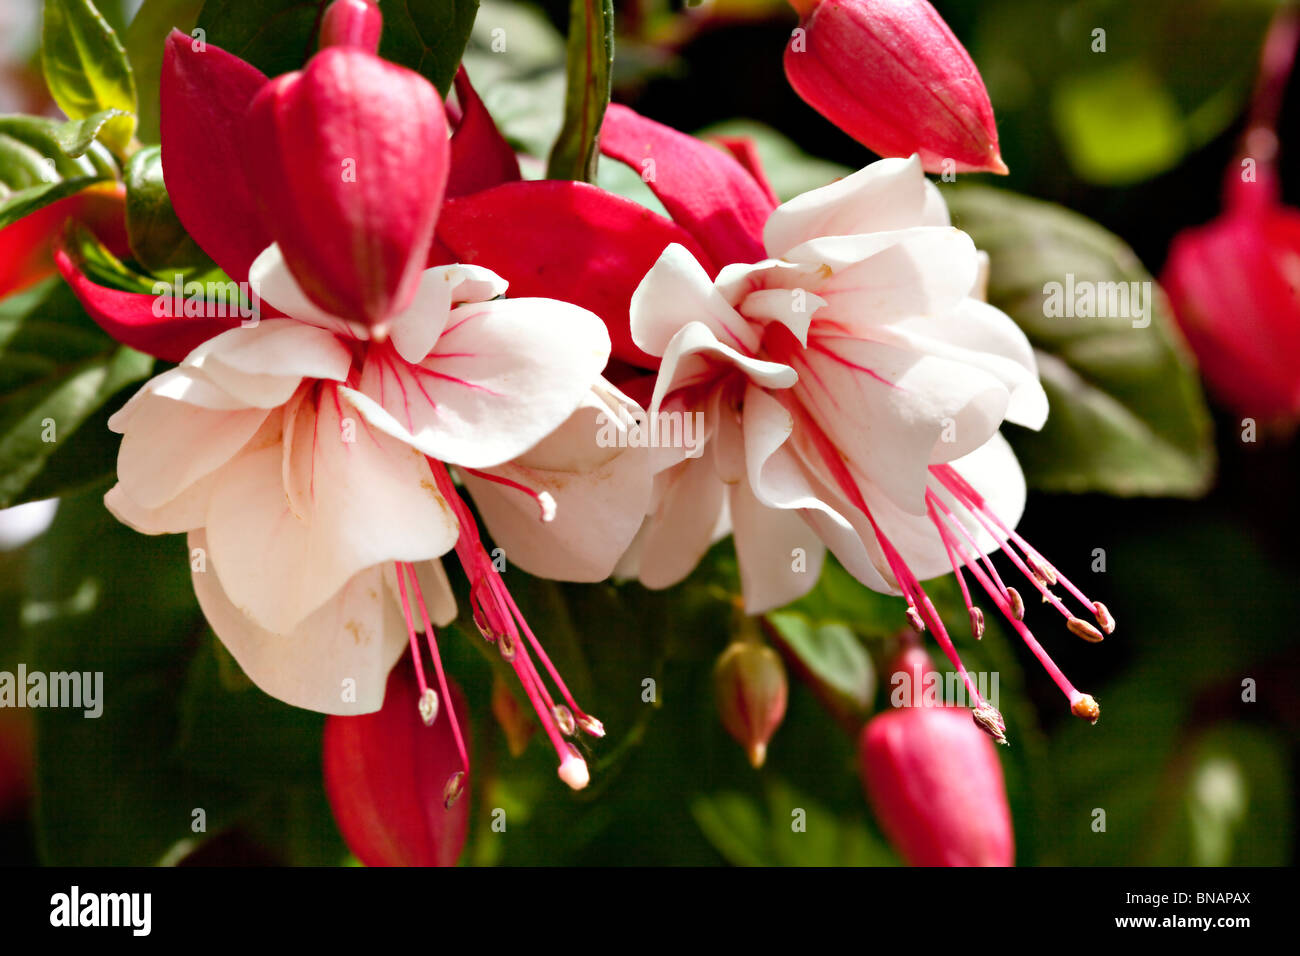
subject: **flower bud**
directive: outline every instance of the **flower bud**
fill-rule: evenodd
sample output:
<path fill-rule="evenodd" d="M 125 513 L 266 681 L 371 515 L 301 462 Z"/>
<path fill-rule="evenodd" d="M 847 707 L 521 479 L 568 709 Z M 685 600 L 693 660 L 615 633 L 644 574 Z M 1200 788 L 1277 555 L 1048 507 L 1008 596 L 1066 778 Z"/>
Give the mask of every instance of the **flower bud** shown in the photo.
<path fill-rule="evenodd" d="M 985 171 L 1007 173 L 1000 155 L 993 111 L 983 82 L 971 58 L 932 5 L 924 0 L 791 0 L 801 16 L 801 26 L 786 47 L 784 60 L 787 77 L 802 99 L 866 147 L 885 157 L 907 157 L 916 152 L 928 172 Z"/>
<path fill-rule="evenodd" d="M 378 49 L 382 25 L 382 15 L 377 4 L 370 0 L 336 0 L 327 9 L 322 19 L 320 30 L 320 44 L 322 48 L 329 46 L 350 46 L 374 54 Z"/>
<path fill-rule="evenodd" d="M 1198 359 L 1205 381 L 1218 398 L 1236 413 L 1267 422 L 1293 422 L 1300 417 L 1300 276 L 1300 212 L 1277 202 L 1271 181 L 1240 182 L 1240 168 L 1233 168 L 1226 213 L 1209 224 L 1181 232 L 1173 239 L 1161 279 L 1179 324 Z M 1267 176 L 1271 171 L 1262 166 L 1260 172 Z"/>
<path fill-rule="evenodd" d="M 942 706 L 904 706 L 878 715 L 865 725 L 859 741 L 859 764 L 866 795 L 887 837 L 907 862 L 915 866 L 1010 866 L 1014 859 L 1013 833 L 1001 767 L 990 738 L 974 724 L 967 709 Z M 914 682 L 925 669 L 915 655 L 924 653 L 910 648 L 892 670 L 907 672 Z"/>
<path fill-rule="evenodd" d="M 768 646 L 751 640 L 740 640 L 731 644 L 718 659 L 714 672 L 716 699 L 721 722 L 734 739 L 744 747 L 752 765 L 757 769 L 765 762 L 767 744 L 783 719 L 787 701 L 787 680 L 784 667 L 778 654 Z"/>
<path fill-rule="evenodd" d="M 299 286 L 315 305 L 334 316 L 375 326 L 410 304 L 426 262 L 447 179 L 449 156 L 445 111 L 437 90 L 420 75 L 351 45 L 326 46 L 301 70 L 268 81 L 248 107 L 244 169 L 267 231 L 278 245 Z M 350 36 L 338 20 L 339 37 Z"/>
<path fill-rule="evenodd" d="M 324 731 L 324 772 L 326 792 L 340 830 L 349 848 L 367 866 L 453 866 L 466 840 L 470 802 L 462 791 L 469 786 L 445 710 L 453 706 L 462 727 L 467 727 L 467 706 L 458 688 L 449 682 L 451 701 L 441 701 L 442 715 L 427 727 L 417 705 L 420 695 L 409 655 L 390 671 L 382 710 L 358 716 L 329 716 Z"/>

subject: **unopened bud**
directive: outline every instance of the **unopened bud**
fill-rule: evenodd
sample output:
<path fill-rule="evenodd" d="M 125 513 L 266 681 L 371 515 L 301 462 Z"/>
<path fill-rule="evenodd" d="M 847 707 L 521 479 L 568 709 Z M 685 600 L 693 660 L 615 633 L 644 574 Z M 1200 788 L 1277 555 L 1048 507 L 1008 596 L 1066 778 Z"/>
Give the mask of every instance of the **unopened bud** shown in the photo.
<path fill-rule="evenodd" d="M 843 131 L 882 157 L 907 157 L 916 152 L 927 172 L 989 171 L 1007 173 L 1000 155 L 993 111 L 982 79 L 972 59 L 931 4 L 925 0 L 791 0 L 801 15 L 801 35 L 788 44 L 783 61 L 788 79 L 802 98 Z"/>
<path fill-rule="evenodd" d="M 717 660 L 714 672 L 715 689 L 719 716 L 725 728 L 745 749 L 753 767 L 761 767 L 765 760 L 767 744 L 783 719 L 787 701 L 787 680 L 785 670 L 778 654 L 768 646 L 753 641 L 740 640 L 730 645 Z"/>

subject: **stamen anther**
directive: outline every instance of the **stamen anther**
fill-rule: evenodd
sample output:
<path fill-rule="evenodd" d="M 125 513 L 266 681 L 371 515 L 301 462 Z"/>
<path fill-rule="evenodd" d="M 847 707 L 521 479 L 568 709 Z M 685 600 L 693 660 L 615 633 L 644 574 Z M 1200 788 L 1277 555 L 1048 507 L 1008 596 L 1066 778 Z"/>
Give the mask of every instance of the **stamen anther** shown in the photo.
<path fill-rule="evenodd" d="M 906 614 L 911 627 L 919 634 L 924 633 L 926 628 L 919 612 L 915 605 L 909 602 Z"/>
<path fill-rule="evenodd" d="M 500 655 L 505 662 L 512 662 L 515 658 L 517 646 L 514 638 L 509 632 L 503 632 L 498 635 L 497 644 Z"/>
<path fill-rule="evenodd" d="M 1100 711 L 1099 706 L 1093 697 L 1087 694 L 1079 694 L 1079 696 L 1071 702 L 1071 710 L 1074 715 L 1087 720 L 1094 726 L 1098 719 Z"/>
<path fill-rule="evenodd" d="M 1023 599 L 1017 590 L 1013 587 L 1007 587 L 1006 589 L 1010 604 L 1010 609 L 1015 619 L 1023 621 L 1025 610 Z"/>
<path fill-rule="evenodd" d="M 1072 616 L 1067 622 L 1068 629 L 1077 636 L 1091 643 L 1098 643 L 1104 641 L 1104 634 L 1095 627 L 1082 619 Z"/>
<path fill-rule="evenodd" d="M 572 713 L 565 705 L 556 705 L 553 709 L 553 713 L 558 727 L 562 734 L 566 736 L 573 736 L 576 730 L 576 722 Z"/>
<path fill-rule="evenodd" d="M 1000 744 L 1010 746 L 1005 734 L 1005 722 L 999 711 L 986 702 L 981 702 L 981 704 L 973 710 L 972 715 L 974 721 L 978 727 Z"/>
<path fill-rule="evenodd" d="M 605 737 L 605 730 L 602 722 L 595 718 L 585 714 L 583 717 L 579 719 L 578 724 L 584 732 L 594 737 L 601 738 Z"/>
<path fill-rule="evenodd" d="M 430 726 L 435 722 L 439 711 L 439 700 L 437 692 L 431 688 L 426 688 L 421 695 L 418 704 L 420 715 L 425 725 Z"/>
<path fill-rule="evenodd" d="M 1093 604 L 1094 612 L 1099 625 L 1106 634 L 1110 634 L 1114 632 L 1116 624 L 1113 618 L 1105 605 L 1102 602 L 1098 601 Z"/>
<path fill-rule="evenodd" d="M 981 609 L 971 605 L 970 610 L 971 627 L 974 637 L 978 640 L 982 639 L 985 628 L 985 621 L 983 613 Z"/>
<path fill-rule="evenodd" d="M 463 771 L 456 771 L 448 780 L 444 789 L 443 801 L 445 809 L 451 809 L 459 799 L 463 792 L 463 786 L 465 775 Z"/>

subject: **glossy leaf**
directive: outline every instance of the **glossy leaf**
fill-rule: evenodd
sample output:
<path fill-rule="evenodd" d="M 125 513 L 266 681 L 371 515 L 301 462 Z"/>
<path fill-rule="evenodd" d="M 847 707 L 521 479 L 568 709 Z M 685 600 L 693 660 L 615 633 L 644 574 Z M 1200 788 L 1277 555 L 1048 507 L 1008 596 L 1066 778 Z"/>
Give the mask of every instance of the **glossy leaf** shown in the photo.
<path fill-rule="evenodd" d="M 125 49 L 135 77 L 138 97 L 138 138 L 144 143 L 157 143 L 159 139 L 159 90 L 165 41 L 172 28 L 188 34 L 194 27 L 205 0 L 144 0 L 123 35 Z"/>
<path fill-rule="evenodd" d="M 89 320 L 65 284 L 47 281 L 0 304 L 0 427 L 0 508 L 24 499 L 25 490 L 60 445 L 77 441 L 77 431 L 89 418 L 126 385 L 150 374 L 152 359 L 114 342 Z"/>
<path fill-rule="evenodd" d="M 134 77 L 124 49 L 116 34 L 90 0 L 45 0 L 42 30 L 41 64 L 50 93 L 71 120 L 82 120 L 109 109 L 121 110 L 107 121 L 100 135 L 115 153 L 124 153 L 135 131 L 136 88 Z"/>
<path fill-rule="evenodd" d="M 319 20 L 329 0 L 206 0 L 196 24 L 205 31 L 206 41 L 240 57 L 271 77 L 300 68 L 317 49 Z M 446 96 L 468 39 L 478 7 L 478 0 L 388 0 L 380 6 L 384 19 L 379 55 L 419 72 Z"/>
<path fill-rule="evenodd" d="M 1173 326 L 1162 292 L 1125 243 L 1088 219 L 1057 206 L 980 186 L 946 190 L 955 226 L 968 232 L 991 259 L 988 300 L 1012 316 L 1026 333 L 1038 354 L 1040 373 L 1052 411 L 1042 432 L 1007 429 L 1032 488 L 1061 492 L 1101 492 L 1119 495 L 1198 495 L 1206 489 L 1214 467 L 1210 420 L 1191 358 Z M 1091 309 L 1084 302 L 1088 293 L 1095 299 Z M 1049 301 L 1058 294 L 1059 309 Z"/>

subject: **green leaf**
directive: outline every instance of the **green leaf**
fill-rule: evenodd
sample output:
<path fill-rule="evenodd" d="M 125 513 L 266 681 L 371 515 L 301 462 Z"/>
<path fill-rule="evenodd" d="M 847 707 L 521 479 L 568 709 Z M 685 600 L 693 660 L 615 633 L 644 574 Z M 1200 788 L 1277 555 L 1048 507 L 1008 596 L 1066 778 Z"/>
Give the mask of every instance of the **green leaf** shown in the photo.
<path fill-rule="evenodd" d="M 91 138 L 75 157 L 66 151 L 65 144 L 78 148 L 79 133 L 71 130 L 78 122 L 63 124 L 45 117 L 9 115 L 0 117 L 0 228 L 86 187 L 115 177 L 115 166 L 105 148 Z"/>
<path fill-rule="evenodd" d="M 300 68 L 317 49 L 319 21 L 329 0 L 206 0 L 196 24 L 205 31 L 206 41 L 250 62 L 271 77 Z M 446 96 L 472 29 L 479 0 L 388 0 L 380 5 L 384 18 L 379 55 L 422 74 Z"/>
<path fill-rule="evenodd" d="M 100 178 L 84 177 L 53 183 L 46 183 L 30 187 L 11 194 L 0 203 L 0 229 L 44 207 L 102 181 Z"/>
<path fill-rule="evenodd" d="M 78 223 L 69 223 L 64 235 L 63 245 L 82 272 L 96 284 L 133 293 L 154 295 L 158 293 L 156 280 L 129 267 L 116 258 L 90 230 Z"/>
<path fill-rule="evenodd" d="M 45 0 L 41 55 L 42 67 L 51 95 L 71 120 L 85 119 L 105 110 L 114 109 L 122 111 L 108 120 L 100 135 L 115 153 L 123 155 L 135 131 L 136 88 L 134 77 L 124 49 L 114 32 L 90 0 Z"/>
<path fill-rule="evenodd" d="M 1057 492 L 1101 492 L 1119 495 L 1197 496 L 1206 490 L 1214 468 L 1211 423 L 1192 360 L 1173 325 L 1163 294 L 1124 242 L 1087 219 L 1058 206 L 983 187 L 958 187 L 945 190 L 955 225 L 968 232 L 991 259 L 988 300 L 1016 320 L 1037 350 L 1040 374 L 1052 408 L 1043 431 L 1007 430 L 1032 487 Z M 1113 307 L 1107 290 L 1139 294 L 1125 310 L 1119 297 Z M 1090 311 L 1078 296 L 1091 289 L 1097 303 Z M 1055 316 L 1056 302 L 1076 315 Z M 1085 315 L 1086 311 L 1124 314 Z"/>
<path fill-rule="evenodd" d="M 189 584 L 189 563 L 182 538 L 139 535 L 116 521 L 102 506 L 102 488 L 62 502 L 52 529 L 31 546 L 23 619 L 34 646 L 33 671 L 102 673 L 102 715 L 90 719 L 74 708 L 49 708 L 33 711 L 37 726 L 37 841 L 43 860 L 56 865 L 154 865 L 179 842 L 195 840 L 194 811 L 203 809 L 210 832 L 227 824 L 246 798 L 243 793 L 187 771 L 174 752 L 178 731 L 177 691 L 191 665 L 202 620 Z"/>
<path fill-rule="evenodd" d="M 381 36 L 380 55 L 421 73 L 445 96 L 450 88 L 471 32 L 479 6 L 479 0 L 388 0 L 380 6 L 384 16 L 384 27 Z"/>
<path fill-rule="evenodd" d="M 869 713 L 875 690 L 875 673 L 869 656 L 853 632 L 846 624 L 835 622 L 814 622 L 802 614 L 786 611 L 776 611 L 765 616 L 775 637 L 787 653 L 796 663 L 801 675 L 831 712 L 846 725 L 855 726 Z"/>
<path fill-rule="evenodd" d="M 571 0 L 567 52 L 567 85 L 564 122 L 550 155 L 547 168 L 547 178 L 594 182 L 599 155 L 598 138 L 605 111 L 610 100 L 614 51 L 614 17 L 612 0 Z"/>
<path fill-rule="evenodd" d="M 82 425 L 124 386 L 147 376 L 152 369 L 153 359 L 116 343 L 90 321 L 67 286 L 57 280 L 50 280 L 0 303 L 0 428 L 0 508 L 27 498 L 25 493 L 52 455 L 65 444 L 76 442 Z M 46 486 L 41 493 L 48 494 L 55 490 Z"/>
<path fill-rule="evenodd" d="M 137 137 L 145 143 L 157 143 L 159 138 L 159 96 L 162 61 L 166 37 L 173 28 L 189 34 L 195 25 L 204 0 L 145 0 L 124 33 L 124 45 L 135 79 L 139 96 Z"/>
<path fill-rule="evenodd" d="M 163 178 L 160 147 L 149 147 L 137 151 L 128 162 L 124 171 L 126 190 L 126 218 L 128 241 L 133 257 L 147 270 L 157 273 L 181 271 L 198 266 L 212 268 L 213 264 L 188 234 L 175 215 Z"/>
<path fill-rule="evenodd" d="M 318 22 L 330 0 L 206 0 L 198 16 L 197 24 L 205 41 L 247 61 L 269 76 L 273 76 L 299 69 L 317 48 Z"/>
<path fill-rule="evenodd" d="M 127 116 L 121 109 L 110 108 L 98 112 L 84 119 L 71 120 L 57 128 L 54 135 L 65 155 L 74 158 L 84 155 L 92 143 L 109 122 L 116 117 Z"/>

